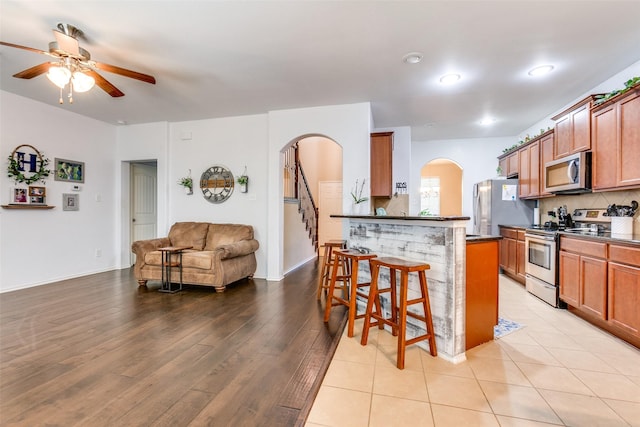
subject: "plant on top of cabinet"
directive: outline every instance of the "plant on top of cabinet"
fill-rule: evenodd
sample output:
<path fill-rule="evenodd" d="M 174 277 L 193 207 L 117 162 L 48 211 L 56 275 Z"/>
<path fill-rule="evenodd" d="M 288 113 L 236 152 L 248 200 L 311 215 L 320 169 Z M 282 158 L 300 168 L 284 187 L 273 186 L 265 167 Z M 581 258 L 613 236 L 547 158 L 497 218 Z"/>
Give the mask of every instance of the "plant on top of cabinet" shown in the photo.
<path fill-rule="evenodd" d="M 622 89 L 617 89 L 605 94 L 597 95 L 595 100 L 594 105 L 599 105 L 614 97 L 618 95 L 626 92 L 630 90 L 635 86 L 640 84 L 640 76 L 636 76 L 629 80 L 624 83 L 625 87 Z"/>

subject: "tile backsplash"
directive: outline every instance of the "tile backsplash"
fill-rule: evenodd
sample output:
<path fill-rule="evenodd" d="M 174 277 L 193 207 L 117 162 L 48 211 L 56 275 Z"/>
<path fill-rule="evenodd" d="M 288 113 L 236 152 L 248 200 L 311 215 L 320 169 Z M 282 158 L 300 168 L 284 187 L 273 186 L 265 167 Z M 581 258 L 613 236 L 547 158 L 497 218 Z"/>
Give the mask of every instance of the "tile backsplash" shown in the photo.
<path fill-rule="evenodd" d="M 541 223 L 550 219 L 547 212 L 566 204 L 569 213 L 573 213 L 573 209 L 602 208 L 607 208 L 607 206 L 612 204 L 621 205 L 630 205 L 632 200 L 634 200 L 640 203 L 640 190 L 629 190 L 625 191 L 598 192 L 575 195 L 562 195 L 538 200 L 539 204 L 541 216 Z M 640 234 L 640 213 L 636 213 L 634 218 L 633 229 L 634 234 Z"/>

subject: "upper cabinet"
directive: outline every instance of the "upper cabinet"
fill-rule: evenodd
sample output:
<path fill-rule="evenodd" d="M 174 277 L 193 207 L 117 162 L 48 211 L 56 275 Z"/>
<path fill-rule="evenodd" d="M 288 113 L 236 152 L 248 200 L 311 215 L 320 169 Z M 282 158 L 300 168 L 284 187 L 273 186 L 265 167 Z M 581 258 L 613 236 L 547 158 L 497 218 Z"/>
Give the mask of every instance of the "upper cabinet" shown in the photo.
<path fill-rule="evenodd" d="M 393 178 L 392 169 L 393 137 L 393 132 L 381 132 L 370 134 L 370 151 L 371 197 L 386 197 L 391 198 L 393 193 L 392 182 Z"/>
<path fill-rule="evenodd" d="M 498 157 L 499 161 L 499 166 L 501 171 L 500 175 L 505 176 L 509 178 L 518 177 L 519 173 L 519 151 L 517 150 L 508 154 L 504 154 Z"/>
<path fill-rule="evenodd" d="M 640 86 L 636 86 L 635 89 L 595 107 L 592 111 L 592 185 L 594 190 L 629 188 L 640 187 Z"/>
<path fill-rule="evenodd" d="M 595 94 L 585 98 L 559 114 L 551 118 L 555 121 L 555 140 L 554 159 L 561 158 L 570 154 L 591 149 L 591 108 L 595 99 Z"/>
<path fill-rule="evenodd" d="M 553 160 L 554 136 L 554 130 L 549 130 L 534 138 L 530 141 L 522 146 L 518 151 L 519 159 L 519 197 L 526 199 L 536 199 L 542 196 L 549 196 L 550 194 L 544 192 L 545 187 L 544 176 L 544 163 Z"/>

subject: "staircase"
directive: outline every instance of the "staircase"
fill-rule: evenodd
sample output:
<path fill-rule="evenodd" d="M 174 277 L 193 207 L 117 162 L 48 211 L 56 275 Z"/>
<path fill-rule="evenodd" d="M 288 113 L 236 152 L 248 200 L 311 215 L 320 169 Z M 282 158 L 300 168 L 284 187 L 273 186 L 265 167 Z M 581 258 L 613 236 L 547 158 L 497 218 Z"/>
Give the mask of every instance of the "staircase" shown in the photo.
<path fill-rule="evenodd" d="M 298 147 L 297 143 L 291 146 L 284 154 L 284 197 L 288 200 L 297 200 L 298 206 L 298 211 L 301 215 L 310 239 L 315 249 L 318 250 L 318 211 L 301 164 L 299 160 Z"/>

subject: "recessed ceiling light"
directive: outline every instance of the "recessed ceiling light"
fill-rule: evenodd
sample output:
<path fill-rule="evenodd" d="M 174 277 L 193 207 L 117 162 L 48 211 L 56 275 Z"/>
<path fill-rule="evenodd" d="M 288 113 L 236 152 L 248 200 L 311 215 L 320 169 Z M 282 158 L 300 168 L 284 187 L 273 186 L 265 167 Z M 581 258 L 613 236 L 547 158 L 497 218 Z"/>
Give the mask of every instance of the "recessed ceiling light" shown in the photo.
<path fill-rule="evenodd" d="M 125 125 L 128 123 L 124 120 L 117 120 L 117 124 L 121 125 Z"/>
<path fill-rule="evenodd" d="M 423 58 L 423 54 L 422 54 L 418 52 L 410 52 L 403 56 L 402 61 L 408 64 L 416 64 L 420 62 Z"/>
<path fill-rule="evenodd" d="M 491 118 L 487 117 L 489 118 L 485 118 L 480 121 L 480 125 L 484 126 L 488 126 L 491 125 L 496 122 L 496 120 L 495 118 Z"/>
<path fill-rule="evenodd" d="M 535 77 L 535 76 L 539 76 L 544 75 L 550 72 L 554 69 L 554 65 L 543 65 L 534 68 L 528 71 L 528 75 Z"/>
<path fill-rule="evenodd" d="M 452 84 L 457 82 L 461 79 L 461 75 L 453 73 L 443 75 L 439 80 L 441 84 Z"/>

